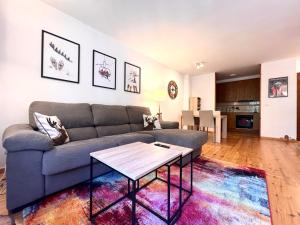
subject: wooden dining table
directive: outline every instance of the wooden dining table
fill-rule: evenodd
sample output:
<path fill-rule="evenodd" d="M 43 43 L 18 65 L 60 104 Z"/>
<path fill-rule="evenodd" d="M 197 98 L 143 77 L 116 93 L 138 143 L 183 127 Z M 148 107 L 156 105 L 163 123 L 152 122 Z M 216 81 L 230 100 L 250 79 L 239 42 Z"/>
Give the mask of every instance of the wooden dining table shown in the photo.
<path fill-rule="evenodd" d="M 222 138 L 227 138 L 227 116 L 225 115 L 221 115 L 220 111 L 214 111 L 215 127 L 215 138 L 216 136 L 215 142 L 220 143 Z M 199 121 L 200 123 L 199 115 L 194 115 L 194 123 L 197 130 L 199 130 Z"/>

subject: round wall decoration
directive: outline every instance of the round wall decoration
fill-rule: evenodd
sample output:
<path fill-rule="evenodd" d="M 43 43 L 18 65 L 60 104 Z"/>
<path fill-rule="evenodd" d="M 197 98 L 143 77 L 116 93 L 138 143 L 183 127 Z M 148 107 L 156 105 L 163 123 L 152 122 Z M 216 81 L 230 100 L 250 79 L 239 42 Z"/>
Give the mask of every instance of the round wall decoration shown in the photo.
<path fill-rule="evenodd" d="M 169 96 L 171 99 L 175 99 L 177 97 L 178 93 L 178 87 L 175 81 L 174 82 L 173 80 L 169 82 L 168 87 L 168 92 Z"/>

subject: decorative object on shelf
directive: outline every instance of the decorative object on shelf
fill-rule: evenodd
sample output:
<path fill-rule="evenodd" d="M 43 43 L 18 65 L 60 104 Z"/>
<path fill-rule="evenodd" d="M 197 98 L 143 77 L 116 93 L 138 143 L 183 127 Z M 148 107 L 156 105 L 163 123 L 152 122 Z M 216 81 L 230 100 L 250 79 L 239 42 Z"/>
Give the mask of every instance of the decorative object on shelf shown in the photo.
<path fill-rule="evenodd" d="M 199 97 L 190 97 L 189 100 L 189 110 L 193 111 L 193 114 L 196 115 L 198 114 L 201 109 L 201 98 Z"/>
<path fill-rule="evenodd" d="M 275 78 L 269 79 L 268 96 L 270 98 L 284 97 L 288 97 L 288 77 L 277 77 L 279 78 Z"/>
<path fill-rule="evenodd" d="M 173 80 L 169 82 L 168 87 L 168 92 L 169 96 L 171 99 L 175 99 L 177 97 L 178 93 L 178 87 L 175 81 L 174 82 Z"/>
<path fill-rule="evenodd" d="M 93 86 L 106 88 L 111 89 L 116 89 L 116 58 L 113 57 L 103 53 L 93 50 Z"/>
<path fill-rule="evenodd" d="M 141 89 L 141 68 L 135 65 L 125 62 L 124 65 L 124 91 L 141 94 L 140 93 Z"/>
<path fill-rule="evenodd" d="M 71 82 L 75 83 L 79 83 L 80 63 L 80 46 L 79 44 L 69 40 L 46 31 L 42 29 L 42 47 L 41 68 L 42 66 L 41 73 L 41 77 L 46 78 Z"/>

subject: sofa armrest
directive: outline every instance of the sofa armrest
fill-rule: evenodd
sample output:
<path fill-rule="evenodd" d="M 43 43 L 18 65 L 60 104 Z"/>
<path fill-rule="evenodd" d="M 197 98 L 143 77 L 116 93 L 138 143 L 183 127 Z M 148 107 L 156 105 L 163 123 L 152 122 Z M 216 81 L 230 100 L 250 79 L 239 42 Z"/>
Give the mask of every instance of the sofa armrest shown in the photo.
<path fill-rule="evenodd" d="M 179 127 L 179 122 L 165 121 L 160 121 L 161 127 L 163 129 L 178 129 Z"/>
<path fill-rule="evenodd" d="M 26 124 L 16 124 L 18 125 L 13 125 L 9 127 L 4 131 L 2 139 L 3 146 L 6 150 L 8 152 L 20 151 L 25 150 L 37 150 L 44 151 L 51 150 L 53 147 L 53 142 L 48 136 L 41 133 L 37 131 L 34 131 L 30 125 Z"/>

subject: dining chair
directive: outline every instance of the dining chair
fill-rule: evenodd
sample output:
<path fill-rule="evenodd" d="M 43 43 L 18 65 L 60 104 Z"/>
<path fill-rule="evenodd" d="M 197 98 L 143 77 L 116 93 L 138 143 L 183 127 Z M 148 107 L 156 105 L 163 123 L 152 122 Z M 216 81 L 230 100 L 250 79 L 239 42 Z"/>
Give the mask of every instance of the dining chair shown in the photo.
<path fill-rule="evenodd" d="M 187 126 L 189 129 L 189 126 L 192 126 L 194 130 L 195 126 L 194 119 L 193 111 L 182 111 L 181 122 L 181 129 L 183 129 L 183 126 Z"/>
<path fill-rule="evenodd" d="M 213 110 L 203 110 L 199 111 L 199 128 L 201 131 L 202 127 L 204 132 L 206 127 L 206 131 L 207 133 L 209 128 L 213 128 L 213 140 L 215 140 L 215 123 L 214 119 Z"/>

